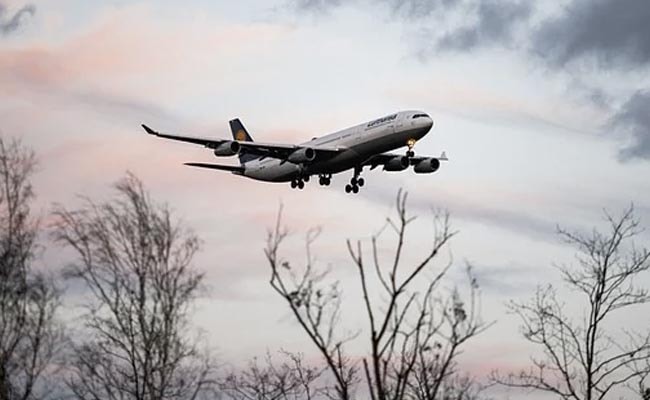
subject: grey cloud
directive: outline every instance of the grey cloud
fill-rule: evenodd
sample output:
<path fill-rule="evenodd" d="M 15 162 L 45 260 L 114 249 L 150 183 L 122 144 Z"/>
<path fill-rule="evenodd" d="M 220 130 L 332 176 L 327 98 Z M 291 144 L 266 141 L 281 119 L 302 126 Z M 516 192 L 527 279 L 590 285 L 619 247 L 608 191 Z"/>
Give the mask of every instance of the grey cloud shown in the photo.
<path fill-rule="evenodd" d="M 436 44 L 433 48 L 445 50 L 467 50 L 483 45 L 495 43 L 507 44 L 511 42 L 513 31 L 517 24 L 528 19 L 532 10 L 531 2 L 524 1 L 481 0 L 366 0 L 371 6 L 387 6 L 393 14 L 408 19 L 418 19 L 432 16 L 436 12 L 448 12 L 462 10 L 475 15 L 466 15 L 467 19 L 475 18 L 475 23 L 459 27 L 445 34 Z M 292 0 L 288 3 L 292 9 L 301 12 L 325 13 L 341 5 L 341 0 Z"/>
<path fill-rule="evenodd" d="M 561 16 L 545 21 L 538 31 L 534 33 L 531 42 L 532 50 L 546 59 L 552 65 L 563 66 L 572 61 L 584 59 L 595 60 L 600 67 L 627 66 L 636 66 L 646 64 L 650 61 L 650 5 L 647 0 L 575 0 Z"/>
<path fill-rule="evenodd" d="M 433 12 L 442 8 L 446 8 L 455 7 L 464 0 L 367 0 L 367 3 L 374 6 L 386 6 L 395 14 L 410 18 L 414 18 L 430 16 Z M 307 12 L 326 13 L 343 4 L 342 0 L 290 0 L 288 4 L 290 8 L 300 12 Z M 346 5 L 355 2 L 360 3 L 360 0 L 347 0 Z"/>
<path fill-rule="evenodd" d="M 622 160 L 628 160 L 636 158 L 650 160 L 650 91 L 637 91 L 621 108 L 613 117 L 610 123 L 613 127 L 628 133 L 632 139 L 632 144 L 621 150 L 619 155 Z"/>
<path fill-rule="evenodd" d="M 472 273 L 476 280 L 482 292 L 492 295 L 507 297 L 512 297 L 524 293 L 529 292 L 535 288 L 538 277 L 545 276 L 552 267 L 548 266 L 533 267 L 516 264 L 511 264 L 499 266 L 485 265 L 480 264 L 476 265 L 470 262 L 472 266 Z M 465 277 L 465 271 L 460 269 L 454 269 L 454 281 L 462 282 Z"/>
<path fill-rule="evenodd" d="M 541 60 L 551 73 L 566 73 L 573 82 L 582 80 L 582 74 L 571 68 L 572 64 L 586 64 L 596 68 L 592 72 L 637 70 L 650 67 L 650 5 L 647 0 L 572 0 L 556 15 L 542 19 L 542 8 L 535 8 L 535 2 L 524 0 L 348 0 L 354 4 L 370 6 L 386 6 L 402 18 L 424 17 L 415 25 L 422 28 L 421 48 L 417 54 L 425 61 L 433 53 L 443 51 L 470 51 L 485 46 L 514 47 L 532 59 Z M 632 143 L 620 152 L 620 160 L 639 159 L 650 159 L 650 118 L 648 92 L 640 91 L 628 100 L 619 111 L 615 111 L 614 104 L 620 100 L 598 87 L 579 82 L 571 88 L 582 97 L 583 101 L 611 115 L 607 128 L 621 134 L 628 134 Z M 295 10 L 327 11 L 344 3 L 340 0 L 291 0 Z M 467 23 L 443 33 L 436 30 L 441 24 L 429 27 L 429 22 L 434 23 L 439 15 L 444 19 L 446 13 L 460 14 Z M 516 33 L 521 33 L 521 43 L 515 43 Z"/>
<path fill-rule="evenodd" d="M 337 7 L 341 4 L 341 0 L 293 0 L 289 2 L 290 7 L 298 11 L 319 12 L 326 12 L 333 8 Z"/>
<path fill-rule="evenodd" d="M 528 2 L 507 2 L 493 0 L 489 1 L 481 1 L 476 7 L 476 23 L 464 26 L 445 34 L 437 43 L 437 48 L 443 50 L 470 50 L 480 46 L 493 44 L 508 45 L 512 42 L 513 33 L 517 25 L 528 20 L 532 12 L 532 5 Z"/>
<path fill-rule="evenodd" d="M 0 35 L 6 35 L 11 33 L 20 27 L 21 23 L 23 20 L 23 16 L 28 15 L 34 16 L 36 10 L 35 6 L 30 4 L 23 7 L 16 12 L 15 12 L 13 16 L 9 16 L 6 6 L 0 2 Z"/>
<path fill-rule="evenodd" d="M 157 123 L 171 125 L 179 125 L 179 119 L 176 115 L 157 104 L 126 96 L 115 95 L 101 91 L 74 91 L 60 90 L 57 95 L 73 103 L 85 107 L 109 119 L 122 121 L 133 126 L 137 126 L 141 123 L 149 121 L 154 121 Z"/>
<path fill-rule="evenodd" d="M 586 102 L 598 108 L 603 112 L 610 113 L 613 111 L 615 105 L 616 99 L 600 87 L 587 82 L 579 76 L 570 76 L 570 79 L 567 88 L 567 92 L 571 93 L 584 102 Z"/>
<path fill-rule="evenodd" d="M 376 0 L 377 3 L 385 3 L 394 13 L 411 18 L 418 18 L 430 16 L 434 12 L 440 9 L 450 9 L 454 8 L 460 4 L 463 0 Z"/>
<path fill-rule="evenodd" d="M 556 234 L 556 223 L 549 219 L 544 219 L 540 217 L 535 217 L 522 213 L 501 209 L 484 207 L 477 205 L 467 205 L 464 207 L 454 207 L 450 210 L 457 210 L 459 217 L 472 221 L 479 221 L 485 224 L 495 226 L 524 235 L 530 238 L 554 243 L 557 239 Z"/>
<path fill-rule="evenodd" d="M 550 65 L 561 67 L 571 61 L 591 57 L 604 67 L 644 65 L 650 62 L 650 7 L 647 0 L 573 0 L 559 15 L 543 20 L 538 28 L 529 24 L 536 3 L 525 0 L 364 0 L 288 0 L 289 7 L 297 11 L 326 12 L 341 5 L 350 3 L 373 6 L 386 6 L 396 14 L 405 17 L 429 17 L 437 11 L 446 12 L 459 11 L 465 14 L 464 19 L 473 21 L 448 32 L 434 42 L 433 50 L 469 50 L 485 45 L 499 44 L 507 46 L 511 45 L 515 29 L 520 26 L 525 27 L 527 44 L 531 51 L 545 59 Z M 430 34 L 439 33 L 424 26 Z"/>
<path fill-rule="evenodd" d="M 491 207 L 480 202 L 469 201 L 461 196 L 443 192 L 439 192 L 434 195 L 423 192 L 409 193 L 408 204 L 411 215 L 423 215 L 435 208 L 442 208 L 448 210 L 454 218 L 496 227 L 525 236 L 531 239 L 545 241 L 551 243 L 557 243 L 557 221 L 550 217 L 546 218 L 542 212 L 536 216 L 532 216 L 527 213 Z M 395 198 L 396 193 L 393 189 L 397 186 L 388 184 L 382 188 L 371 186 L 364 190 L 368 195 L 368 200 L 383 204 L 390 204 Z"/>
<path fill-rule="evenodd" d="M 598 71 L 619 69 L 623 71 L 649 67 L 650 63 L 650 7 L 647 0 L 574 0 L 561 15 L 545 21 L 536 32 L 531 33 L 530 48 L 532 53 L 542 58 L 546 64 L 554 70 L 566 69 L 570 74 L 576 74 L 569 68 L 573 63 L 588 64 Z M 650 160 L 650 92 L 641 90 L 626 100 L 622 107 L 617 111 L 610 105 L 616 100 L 602 90 L 596 88 L 589 91 L 587 99 L 591 104 L 611 113 L 610 121 L 604 128 L 629 137 L 631 143 L 619 152 L 619 160 L 643 159 Z"/>

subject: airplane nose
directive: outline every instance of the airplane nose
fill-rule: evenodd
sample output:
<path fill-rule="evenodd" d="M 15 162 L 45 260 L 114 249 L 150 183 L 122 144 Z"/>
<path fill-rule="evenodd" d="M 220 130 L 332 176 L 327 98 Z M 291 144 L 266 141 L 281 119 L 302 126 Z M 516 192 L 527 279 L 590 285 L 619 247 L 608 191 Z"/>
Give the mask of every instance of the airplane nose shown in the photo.
<path fill-rule="evenodd" d="M 432 128 L 434 123 L 432 118 L 430 117 L 428 117 L 424 120 L 426 120 L 425 125 L 428 129 L 430 129 Z"/>

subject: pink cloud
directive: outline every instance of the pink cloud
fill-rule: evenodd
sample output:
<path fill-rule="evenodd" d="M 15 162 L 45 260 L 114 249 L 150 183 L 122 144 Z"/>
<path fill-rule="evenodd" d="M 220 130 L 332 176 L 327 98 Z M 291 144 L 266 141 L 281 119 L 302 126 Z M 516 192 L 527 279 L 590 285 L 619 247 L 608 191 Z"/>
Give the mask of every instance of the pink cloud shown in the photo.
<path fill-rule="evenodd" d="M 154 18 L 155 12 L 142 4 L 110 9 L 93 21 L 82 31 L 73 34 L 58 44 L 43 40 L 29 42 L 25 45 L 8 49 L 0 53 L 0 82 L 5 89 L 11 86 L 28 84 L 34 88 L 46 86 L 66 89 L 93 88 L 109 92 L 136 95 L 146 91 L 148 96 L 155 94 L 169 95 L 169 86 L 187 88 L 187 81 L 190 76 L 197 85 L 201 83 L 200 76 L 214 78 L 216 72 L 227 73 L 234 53 L 246 51 L 249 45 L 278 39 L 288 29 L 263 23 L 249 25 L 219 24 L 205 20 L 189 21 Z M 164 80 L 168 85 L 159 85 Z"/>

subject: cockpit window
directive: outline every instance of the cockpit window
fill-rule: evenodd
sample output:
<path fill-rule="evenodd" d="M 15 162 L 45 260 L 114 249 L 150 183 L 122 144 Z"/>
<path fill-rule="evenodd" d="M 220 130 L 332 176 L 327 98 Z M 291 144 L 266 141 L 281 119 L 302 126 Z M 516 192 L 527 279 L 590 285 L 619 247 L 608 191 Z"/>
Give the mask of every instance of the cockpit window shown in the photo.
<path fill-rule="evenodd" d="M 426 114 L 417 114 L 413 115 L 412 119 L 414 119 L 424 117 L 428 117 L 428 115 Z"/>

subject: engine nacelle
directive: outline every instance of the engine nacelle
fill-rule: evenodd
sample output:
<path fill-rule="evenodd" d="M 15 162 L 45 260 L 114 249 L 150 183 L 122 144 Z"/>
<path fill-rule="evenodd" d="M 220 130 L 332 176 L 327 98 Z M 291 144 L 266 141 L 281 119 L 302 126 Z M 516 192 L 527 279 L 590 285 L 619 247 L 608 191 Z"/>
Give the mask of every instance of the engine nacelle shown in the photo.
<path fill-rule="evenodd" d="M 440 166 L 440 161 L 435 158 L 429 158 L 421 161 L 415 165 L 413 169 L 415 173 L 432 173 L 438 170 Z"/>
<path fill-rule="evenodd" d="M 392 158 L 387 162 L 385 164 L 383 169 L 386 171 L 401 171 L 409 167 L 410 162 L 408 157 L 404 156 L 397 156 Z"/>
<path fill-rule="evenodd" d="M 241 147 L 239 143 L 235 141 L 228 141 L 221 144 L 214 149 L 214 154 L 218 157 L 231 156 L 235 155 L 239 153 Z"/>
<path fill-rule="evenodd" d="M 301 148 L 295 151 L 288 156 L 288 161 L 296 164 L 300 164 L 309 162 L 313 161 L 316 157 L 316 151 L 312 148 L 304 147 L 306 148 Z"/>

